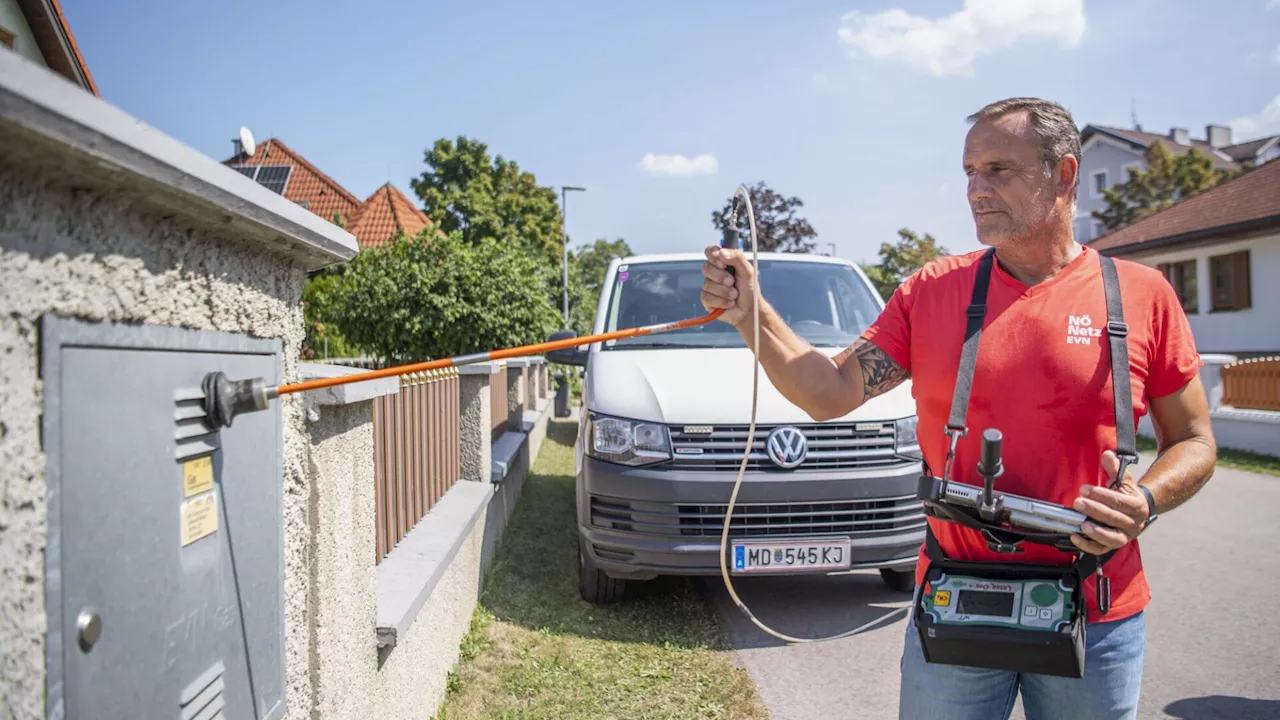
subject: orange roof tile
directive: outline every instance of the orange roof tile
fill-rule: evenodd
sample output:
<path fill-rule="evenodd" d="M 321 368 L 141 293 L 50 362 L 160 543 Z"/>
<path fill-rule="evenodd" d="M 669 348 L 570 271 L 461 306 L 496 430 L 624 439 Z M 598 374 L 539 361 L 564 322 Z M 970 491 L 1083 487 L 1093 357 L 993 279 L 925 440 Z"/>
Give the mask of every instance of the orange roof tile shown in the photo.
<path fill-rule="evenodd" d="M 1280 225 L 1280 161 L 1272 161 L 1230 180 L 1226 181 L 1087 243 L 1093 248 L 1117 254 L 1157 244 L 1170 243 Z"/>
<path fill-rule="evenodd" d="M 424 228 L 434 226 L 428 216 L 411 202 L 400 190 L 389 182 L 376 190 L 360 207 L 346 229 L 357 238 L 360 248 L 376 247 L 385 244 L 401 230 L 408 236 L 414 236 Z"/>
<path fill-rule="evenodd" d="M 341 213 L 349 229 L 354 216 L 360 205 L 359 200 L 346 189 L 276 138 L 271 138 L 256 145 L 254 156 L 242 154 L 223 161 L 229 167 L 263 165 L 288 165 L 294 168 L 289 177 L 283 193 L 285 198 L 302 204 L 318 216 L 332 222 L 336 211 Z"/>

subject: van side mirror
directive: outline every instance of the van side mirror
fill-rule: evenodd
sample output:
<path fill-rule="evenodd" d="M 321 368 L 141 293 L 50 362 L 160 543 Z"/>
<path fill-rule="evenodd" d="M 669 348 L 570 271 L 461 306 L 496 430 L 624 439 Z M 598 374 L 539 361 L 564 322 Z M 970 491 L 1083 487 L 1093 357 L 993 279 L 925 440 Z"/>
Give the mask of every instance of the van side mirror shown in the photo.
<path fill-rule="evenodd" d="M 572 347 L 549 351 L 544 355 L 549 363 L 585 367 L 587 360 L 587 353 L 578 347 Z M 551 334 L 548 341 L 553 342 L 577 337 L 576 332 L 571 330 L 561 330 Z"/>

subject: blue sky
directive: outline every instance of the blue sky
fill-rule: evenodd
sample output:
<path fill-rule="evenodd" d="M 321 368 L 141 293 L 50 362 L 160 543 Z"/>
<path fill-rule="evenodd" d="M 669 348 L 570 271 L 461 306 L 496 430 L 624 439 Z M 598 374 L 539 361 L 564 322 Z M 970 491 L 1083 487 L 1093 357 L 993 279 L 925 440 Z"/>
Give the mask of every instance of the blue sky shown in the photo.
<path fill-rule="evenodd" d="M 992 100 L 1014 95 L 1038 95 L 1066 104 L 1078 122 L 1129 126 L 1131 99 L 1145 130 L 1164 133 L 1175 124 L 1202 138 L 1207 123 L 1233 123 L 1239 139 L 1280 132 L 1280 0 L 927 0 L 590 3 L 480 2 L 219 2 L 61 0 L 63 8 L 105 100 L 218 160 L 229 157 L 238 128 L 247 124 L 259 140 L 277 135 L 362 199 L 389 179 L 412 197 L 408 180 L 423 171 L 423 151 L 439 138 L 467 135 L 536 174 L 541 185 L 586 185 L 588 192 L 569 194 L 567 224 L 573 247 L 600 237 L 625 238 L 638 253 L 696 250 L 715 240 L 710 218 L 738 184 L 761 181 L 806 203 L 801 212 L 840 256 L 869 261 L 900 226 L 931 233 L 953 253 L 976 249 L 960 163 L 966 115 Z"/>

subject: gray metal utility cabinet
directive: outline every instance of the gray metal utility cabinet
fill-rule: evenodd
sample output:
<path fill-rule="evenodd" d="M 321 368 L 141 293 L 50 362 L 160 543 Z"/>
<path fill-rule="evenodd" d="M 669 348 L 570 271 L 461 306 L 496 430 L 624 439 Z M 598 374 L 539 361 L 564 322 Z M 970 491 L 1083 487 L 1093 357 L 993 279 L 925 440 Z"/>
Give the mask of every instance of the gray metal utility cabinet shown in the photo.
<path fill-rule="evenodd" d="M 51 542 L 47 556 L 49 685 L 60 688 L 68 716 L 85 718 L 182 717 L 274 718 L 283 715 L 284 666 L 281 465 L 282 424 L 279 404 L 237 418 L 231 427 L 216 430 L 203 418 L 201 382 L 206 373 L 220 370 L 232 377 L 262 377 L 277 385 L 281 376 L 281 343 L 216 332 L 69 321 L 47 315 L 43 322 L 42 375 L 46 379 L 44 428 Z"/>

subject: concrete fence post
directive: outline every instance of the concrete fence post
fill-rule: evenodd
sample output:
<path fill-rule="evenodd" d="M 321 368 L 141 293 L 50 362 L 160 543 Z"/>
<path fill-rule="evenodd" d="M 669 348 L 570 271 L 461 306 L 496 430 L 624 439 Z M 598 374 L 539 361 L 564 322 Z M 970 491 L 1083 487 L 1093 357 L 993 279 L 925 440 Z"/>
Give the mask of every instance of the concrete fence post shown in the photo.
<path fill-rule="evenodd" d="M 525 404 L 522 379 L 528 362 L 526 358 L 515 358 L 507 360 L 507 372 L 506 376 L 508 403 L 508 427 L 513 430 L 518 431 L 522 428 Z"/>
<path fill-rule="evenodd" d="M 493 362 L 484 362 L 459 367 L 460 425 L 460 480 L 487 483 L 491 481 L 492 448 L 492 418 L 490 402 L 490 382 L 505 382 L 505 378 L 499 378 L 500 364 Z"/>

